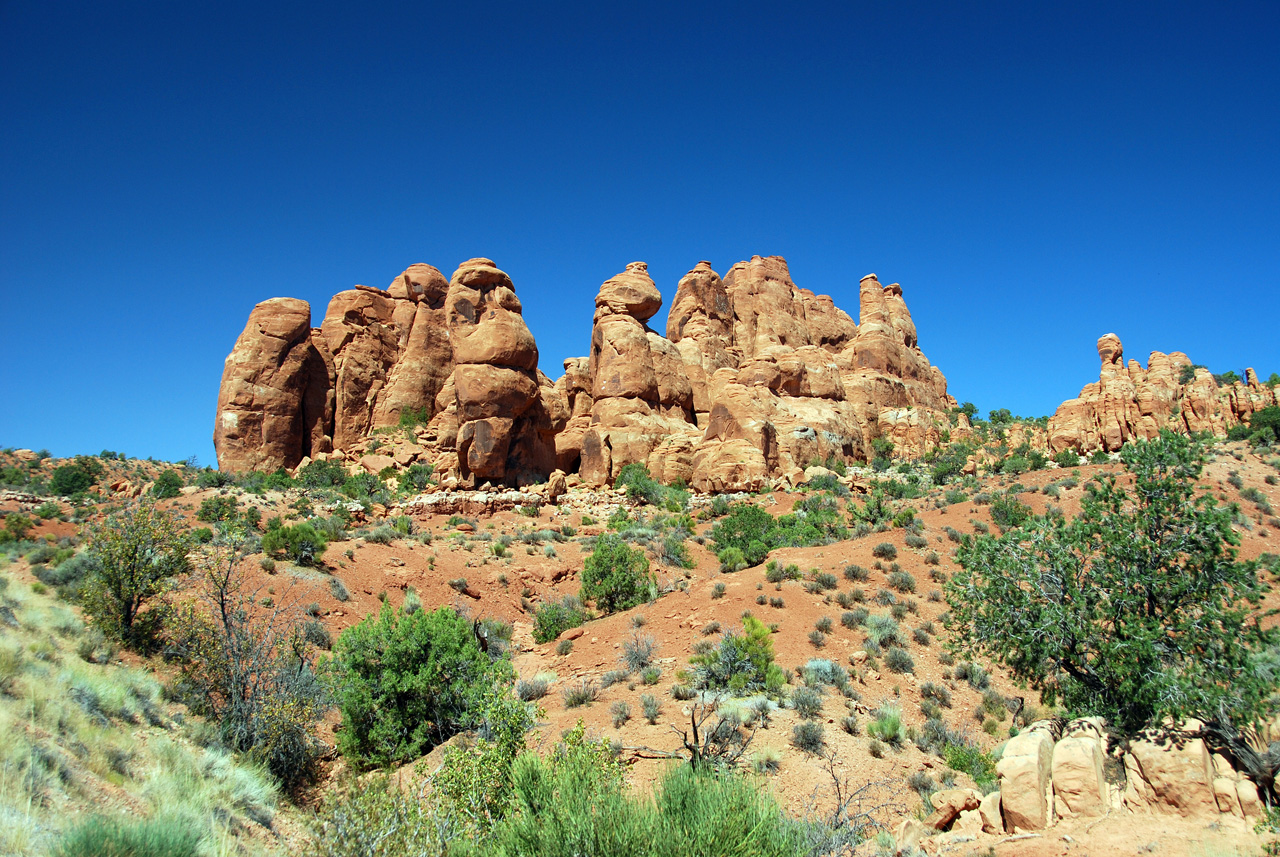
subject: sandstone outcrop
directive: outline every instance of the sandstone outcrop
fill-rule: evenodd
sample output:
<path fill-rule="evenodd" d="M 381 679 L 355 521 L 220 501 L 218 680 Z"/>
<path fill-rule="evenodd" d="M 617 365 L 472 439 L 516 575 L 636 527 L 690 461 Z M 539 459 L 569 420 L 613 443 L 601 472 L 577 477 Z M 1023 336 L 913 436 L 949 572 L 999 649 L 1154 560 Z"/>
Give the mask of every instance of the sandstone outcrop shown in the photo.
<path fill-rule="evenodd" d="M 557 468 L 595 485 L 610 484 L 627 463 L 643 463 L 663 482 L 682 480 L 706 491 L 756 490 L 779 478 L 798 484 L 815 459 L 868 460 L 873 439 L 887 435 L 901 455 L 922 455 L 940 443 L 951 400 L 943 376 L 920 351 L 913 322 L 897 285 L 882 286 L 872 274 L 859 282 L 860 323 L 836 307 L 832 298 L 797 287 L 782 257 L 756 257 L 733 266 L 723 279 L 703 261 L 680 280 L 664 337 L 647 325 L 662 306 L 662 296 L 642 261 L 604 282 L 597 293 L 589 356 L 564 361 L 565 374 L 554 383 L 538 371 L 538 350 L 509 277 L 486 258 L 467 261 L 447 280 L 431 265 L 412 265 L 385 290 L 360 286 L 335 294 L 318 329 L 310 328 L 310 308 L 302 301 L 278 298 L 258 306 L 226 363 L 215 432 L 220 466 L 229 470 L 290 468 L 324 454 L 358 465 L 375 430 L 396 425 L 406 413 L 427 424 L 407 439 L 413 454 L 397 448 L 386 452 L 397 466 L 427 461 L 460 486 L 539 483 Z"/>
<path fill-rule="evenodd" d="M 1043 831 L 1064 819 L 1101 817 L 1117 812 L 1171 814 L 1215 820 L 1226 815 L 1248 822 L 1262 815 L 1262 805 L 1255 784 L 1234 768 L 1227 757 L 1211 751 L 1197 734 L 1200 724 L 1190 720 L 1177 729 L 1152 731 L 1138 736 L 1121 749 L 1110 748 L 1103 721 L 1097 718 L 1084 718 L 1065 723 L 1044 720 L 1034 723 L 1007 743 L 997 767 L 1000 790 L 981 798 L 977 821 L 981 830 L 988 833 Z M 935 828 L 944 829 L 950 818 L 963 819 L 963 812 L 949 806 L 948 811 L 934 814 Z M 1113 762 L 1113 774 L 1107 775 L 1107 758 Z"/>
<path fill-rule="evenodd" d="M 523 320 L 522 307 L 510 278 L 488 259 L 478 258 L 463 263 L 450 279 L 445 304 L 446 320 L 454 351 L 453 389 L 456 401 L 456 451 L 460 477 L 469 485 L 479 481 L 530 483 L 543 480 L 555 468 L 555 433 L 567 415 L 556 401 L 544 401 L 543 388 L 554 400 L 554 387 L 537 369 L 538 352 L 534 337 Z"/>
<path fill-rule="evenodd" d="M 1048 444 L 1052 453 L 1070 449 L 1084 454 L 1097 450 L 1113 452 L 1129 441 L 1155 438 L 1163 428 L 1185 434 L 1205 431 L 1223 437 L 1231 427 L 1247 421 L 1252 412 L 1278 403 L 1277 390 L 1259 383 L 1255 370 L 1248 369 L 1244 381 L 1219 386 L 1207 368 L 1195 367 L 1184 353 L 1151 352 L 1145 370 L 1135 359 L 1125 363 L 1122 343 L 1115 334 L 1109 333 L 1098 339 L 1097 348 L 1101 364 L 1099 380 L 1084 387 L 1078 397 L 1062 403 L 1048 423 Z"/>
<path fill-rule="evenodd" d="M 288 298 L 274 298 L 257 304 L 224 365 L 215 420 L 214 442 L 220 468 L 229 471 L 266 470 L 296 466 L 303 457 L 332 449 L 333 396 L 330 366 L 312 341 L 309 305 L 305 301 Z"/>

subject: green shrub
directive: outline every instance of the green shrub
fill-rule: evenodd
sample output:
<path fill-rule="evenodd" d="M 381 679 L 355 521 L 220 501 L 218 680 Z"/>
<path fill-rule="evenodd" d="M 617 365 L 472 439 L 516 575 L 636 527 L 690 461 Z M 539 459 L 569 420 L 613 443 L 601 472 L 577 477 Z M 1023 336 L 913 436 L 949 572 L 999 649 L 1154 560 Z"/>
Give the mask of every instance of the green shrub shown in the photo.
<path fill-rule="evenodd" d="M 805 719 L 817 718 L 821 713 L 823 701 L 820 693 L 813 689 L 806 687 L 796 689 L 791 695 L 792 706 L 801 717 Z"/>
<path fill-rule="evenodd" d="M 983 791 L 995 783 L 996 777 L 995 761 L 974 744 L 967 743 L 949 743 L 943 749 L 943 759 L 950 768 L 968 774 Z"/>
<path fill-rule="evenodd" d="M 176 470 L 166 470 L 157 477 L 152 486 L 151 493 L 158 499 L 167 499 L 179 496 L 184 483 L 180 473 Z"/>
<path fill-rule="evenodd" d="M 712 527 L 711 536 L 718 554 L 728 548 L 735 548 L 741 551 L 748 567 L 759 565 L 773 548 L 788 546 L 800 547 L 827 543 L 847 535 L 837 500 L 829 494 L 822 493 L 809 496 L 797 504 L 793 513 L 776 519 L 759 507 L 749 503 L 735 506 Z"/>
<path fill-rule="evenodd" d="M 315 837 L 306 851 L 319 857 L 434 857 L 442 852 L 440 831 L 435 815 L 435 808 L 425 795 L 404 787 L 401 777 L 377 773 L 346 783 L 338 790 L 328 791 L 319 809 Z"/>
<path fill-rule="evenodd" d="M 423 491 L 433 483 L 433 466 L 429 464 L 413 464 L 398 474 L 399 489 L 402 493 L 419 492 Z"/>
<path fill-rule="evenodd" d="M 598 609 L 606 613 L 628 609 L 656 598 L 656 580 L 650 572 L 648 559 L 643 552 L 629 547 L 617 534 L 605 533 L 597 539 L 595 549 L 585 562 L 582 574 L 581 598 L 585 601 L 593 601 Z"/>
<path fill-rule="evenodd" d="M 26 537 L 28 532 L 33 526 L 31 519 L 21 514 L 15 512 L 4 516 L 4 526 L 0 531 L 0 544 L 12 542 L 22 542 Z"/>
<path fill-rule="evenodd" d="M 1022 503 L 1014 497 L 1005 495 L 995 498 L 991 504 L 991 513 L 993 522 L 1003 530 L 1007 530 L 1020 527 L 1032 518 L 1031 508 Z"/>
<path fill-rule="evenodd" d="M 797 748 L 805 752 L 816 755 L 821 752 L 824 742 L 824 729 L 823 724 L 815 720 L 803 720 L 793 727 L 792 742 Z"/>
<path fill-rule="evenodd" d="M 759 620 L 749 615 L 743 618 L 744 632 L 741 636 L 731 631 L 724 634 L 719 645 L 708 652 L 692 657 L 700 687 L 715 690 L 725 690 L 738 695 L 762 691 L 772 694 L 778 694 L 785 682 L 781 669 L 775 664 L 770 630 Z"/>
<path fill-rule="evenodd" d="M 384 604 L 377 616 L 370 616 L 340 634 L 328 666 L 344 723 L 338 737 L 339 750 L 360 765 L 391 765 L 417 758 L 455 734 L 475 725 L 485 692 L 512 681 L 511 665 L 503 659 L 494 660 L 481 650 L 470 621 L 446 606 L 433 612 L 419 611 L 407 615 Z"/>
<path fill-rule="evenodd" d="M 875 719 L 868 725 L 866 730 L 868 735 L 889 745 L 896 747 L 900 745 L 905 737 L 905 731 L 901 716 L 901 710 L 894 705 L 886 703 L 880 706 Z"/>
<path fill-rule="evenodd" d="M 238 501 L 233 497 L 225 496 L 206 497 L 202 502 L 197 513 L 197 520 L 207 523 L 218 523 L 231 520 L 236 517 L 238 509 Z"/>
<path fill-rule="evenodd" d="M 899 570 L 890 573 L 887 577 L 888 582 L 891 587 L 896 590 L 903 593 L 914 593 L 916 590 L 916 581 L 913 575 L 908 572 Z"/>
<path fill-rule="evenodd" d="M 885 665 L 891 672 L 898 673 L 912 673 L 914 670 L 914 662 L 910 655 L 905 649 L 895 646 L 889 648 L 884 657 Z"/>
<path fill-rule="evenodd" d="M 79 455 L 70 463 L 55 468 L 50 479 L 49 487 L 54 493 L 64 496 L 68 496 L 84 492 L 97 483 L 105 471 L 101 463 L 95 459 L 87 456 Z"/>
<path fill-rule="evenodd" d="M 144 609 L 148 603 L 167 588 L 170 579 L 189 570 L 187 555 L 190 545 L 179 519 L 156 509 L 152 504 L 142 502 L 110 516 L 91 533 L 88 551 L 95 566 L 93 575 L 85 582 L 83 605 L 93 624 L 109 636 L 135 647 L 145 647 L 153 641 L 160 619 L 158 612 Z"/>
<path fill-rule="evenodd" d="M 200 851 L 201 834 L 187 819 L 168 818 L 133 820 L 94 817 L 76 825 L 62 837 L 53 850 L 54 857 L 197 857 Z"/>
<path fill-rule="evenodd" d="M 318 566 L 322 564 L 323 554 L 327 546 L 327 541 L 310 523 L 305 522 L 296 525 L 270 528 L 262 538 L 262 551 L 269 556 L 283 555 L 301 566 Z"/>
<path fill-rule="evenodd" d="M 564 857 L 568 855 L 682 857 L 736 854 L 757 857 L 792 857 L 803 851 L 801 826 L 788 818 L 781 808 L 752 782 L 736 774 L 681 765 L 668 768 L 655 787 L 653 799 L 630 796 L 619 765 L 604 743 L 582 741 L 579 728 L 546 758 L 530 753 L 521 756 L 512 768 L 514 810 L 475 846 L 474 854 L 496 857 Z"/>
<path fill-rule="evenodd" d="M 874 556 L 880 559 L 891 560 L 896 559 L 897 555 L 897 549 L 892 543 L 886 542 L 881 542 L 874 547 L 872 552 Z"/>
<path fill-rule="evenodd" d="M 582 626 L 588 617 L 578 598 L 566 595 L 562 600 L 540 604 L 535 611 L 533 635 L 536 643 L 545 643 L 555 639 L 566 630 Z"/>
<path fill-rule="evenodd" d="M 1065 449 L 1054 455 L 1053 461 L 1063 468 L 1069 469 L 1079 466 L 1081 459 L 1075 450 L 1071 449 Z"/>
<path fill-rule="evenodd" d="M 747 564 L 742 550 L 734 547 L 729 547 L 721 551 L 718 556 L 720 563 L 720 570 L 725 573 L 731 573 L 739 571 L 747 567 Z"/>

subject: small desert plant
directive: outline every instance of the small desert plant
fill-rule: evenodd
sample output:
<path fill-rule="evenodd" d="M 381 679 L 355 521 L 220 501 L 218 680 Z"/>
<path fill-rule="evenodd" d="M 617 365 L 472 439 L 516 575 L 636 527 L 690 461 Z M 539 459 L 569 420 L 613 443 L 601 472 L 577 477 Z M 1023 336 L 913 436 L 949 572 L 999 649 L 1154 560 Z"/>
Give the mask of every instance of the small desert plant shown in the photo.
<path fill-rule="evenodd" d="M 889 648 L 885 655 L 885 664 L 888 669 L 895 673 L 910 673 L 914 671 L 914 662 L 910 655 L 906 650 L 896 646 Z"/>
<path fill-rule="evenodd" d="M 919 693 L 923 699 L 930 699 L 935 701 L 940 705 L 944 707 L 951 707 L 951 696 L 950 692 L 946 686 L 932 681 L 926 681 L 919 686 Z"/>
<path fill-rule="evenodd" d="M 865 581 L 869 578 L 869 574 L 868 570 L 861 566 L 856 564 L 850 564 L 844 568 L 844 577 L 851 582 L 861 582 Z"/>
<path fill-rule="evenodd" d="M 914 593 L 916 590 L 916 581 L 913 575 L 905 571 L 894 571 L 889 574 L 887 579 L 891 587 L 900 592 L 905 593 Z"/>
<path fill-rule="evenodd" d="M 886 542 L 881 542 L 874 547 L 872 552 L 875 557 L 886 560 L 894 560 L 897 556 L 897 548 L 892 543 Z"/>
<path fill-rule="evenodd" d="M 626 681 L 630 674 L 627 670 L 608 670 L 601 676 L 600 683 L 601 689 L 606 689 L 616 684 Z"/>
<path fill-rule="evenodd" d="M 818 691 L 807 687 L 796 688 L 791 697 L 792 706 L 802 718 L 809 719 L 818 717 L 822 710 L 822 696 Z"/>
<path fill-rule="evenodd" d="M 569 639 L 559 640 L 555 648 L 556 655 L 564 656 L 568 655 L 572 650 L 573 646 L 573 640 Z"/>
<path fill-rule="evenodd" d="M 516 682 L 515 689 L 516 694 L 519 699 L 526 702 L 533 702 L 545 696 L 549 689 L 549 680 L 536 675 L 533 679 L 522 679 Z"/>
<path fill-rule="evenodd" d="M 797 748 L 815 755 L 821 752 L 824 742 L 824 728 L 822 723 L 812 720 L 805 720 L 793 726 L 792 742 Z"/>
<path fill-rule="evenodd" d="M 627 722 L 631 716 L 631 709 L 629 704 L 623 701 L 618 701 L 612 704 L 610 711 L 614 728 L 619 728 Z"/>
<path fill-rule="evenodd" d="M 598 689 L 594 682 L 584 679 L 577 683 L 567 686 L 561 694 L 566 708 L 575 708 L 595 702 L 598 696 Z"/>
<path fill-rule="evenodd" d="M 658 647 L 654 637 L 636 635 L 623 643 L 621 660 L 630 672 L 639 672 L 651 664 Z"/>
<path fill-rule="evenodd" d="M 135 820 L 118 820 L 95 817 L 79 824 L 63 836 L 53 851 L 54 857 L 196 857 L 199 853 L 201 834 L 194 826 L 179 818 L 163 818 Z"/>
<path fill-rule="evenodd" d="M 641 705 L 644 716 L 650 724 L 655 724 L 661 713 L 662 707 L 661 701 L 655 696 L 651 694 L 643 694 L 641 697 Z"/>
<path fill-rule="evenodd" d="M 897 706 L 886 703 L 881 706 L 874 721 L 867 726 L 867 734 L 894 747 L 899 746 L 905 737 L 905 731 L 902 724 L 901 711 Z"/>

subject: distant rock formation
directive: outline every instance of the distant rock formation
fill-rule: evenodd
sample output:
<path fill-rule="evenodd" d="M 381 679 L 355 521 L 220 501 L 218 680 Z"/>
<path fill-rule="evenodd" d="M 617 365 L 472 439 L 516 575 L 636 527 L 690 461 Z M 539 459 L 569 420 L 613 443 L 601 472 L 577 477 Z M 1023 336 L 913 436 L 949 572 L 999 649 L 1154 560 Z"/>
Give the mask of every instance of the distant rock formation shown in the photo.
<path fill-rule="evenodd" d="M 644 262 L 633 262 L 598 290 L 589 356 L 564 361 L 565 374 L 554 383 L 537 370 L 538 352 L 510 278 L 486 258 L 465 261 L 448 281 L 431 265 L 412 265 L 385 290 L 359 286 L 334 296 L 319 329 L 311 329 L 306 302 L 281 297 L 259 304 L 226 361 L 214 434 L 220 468 L 230 470 L 292 468 L 310 457 L 360 459 L 374 429 L 397 424 L 407 410 L 427 420 L 416 436 L 424 457 L 462 484 L 526 484 L 543 480 L 557 467 L 592 484 L 610 484 L 625 464 L 643 462 L 661 481 L 683 480 L 706 491 L 755 489 L 776 478 L 797 480 L 814 459 L 869 460 L 873 438 L 889 436 L 900 454 L 918 457 L 938 444 L 954 400 L 947 394 L 945 377 L 923 355 L 900 288 L 867 275 L 859 284 L 860 324 L 838 308 L 830 297 L 796 287 L 782 257 L 757 257 L 734 265 L 723 279 L 702 261 L 679 282 L 664 337 L 647 326 L 663 302 Z"/>
<path fill-rule="evenodd" d="M 1096 342 L 1101 364 L 1099 382 L 1086 385 L 1077 398 L 1063 402 L 1049 421 L 1047 437 L 1051 452 L 1071 449 L 1084 454 L 1098 450 L 1113 452 L 1129 441 L 1155 438 L 1162 428 L 1185 434 L 1206 431 L 1221 437 L 1261 408 L 1277 404 L 1277 390 L 1261 384 L 1253 369 L 1248 369 L 1244 381 L 1219 386 L 1209 371 L 1202 367 L 1192 369 L 1192 362 L 1184 353 L 1152 351 L 1145 370 L 1135 359 L 1124 364 L 1122 343 L 1114 333 L 1107 333 Z"/>

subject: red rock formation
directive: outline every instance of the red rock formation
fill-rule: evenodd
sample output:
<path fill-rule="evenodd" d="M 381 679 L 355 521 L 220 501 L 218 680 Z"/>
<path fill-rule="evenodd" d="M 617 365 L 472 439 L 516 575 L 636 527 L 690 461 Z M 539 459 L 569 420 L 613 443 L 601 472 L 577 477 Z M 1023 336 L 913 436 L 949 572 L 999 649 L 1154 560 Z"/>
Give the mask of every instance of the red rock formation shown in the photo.
<path fill-rule="evenodd" d="M 220 469 L 233 471 L 266 470 L 294 466 L 305 456 L 330 450 L 333 407 L 331 372 L 322 355 L 312 342 L 309 305 L 304 300 L 276 298 L 257 304 L 225 362 L 216 414 L 214 440 Z"/>
<path fill-rule="evenodd" d="M 827 297 L 796 287 L 782 257 L 756 257 L 734 266 L 723 280 L 703 261 L 680 280 L 664 338 L 646 325 L 663 304 L 659 291 L 641 261 L 603 283 L 597 296 L 589 356 L 565 361 L 565 375 L 554 384 L 537 370 L 538 350 L 509 277 L 487 259 L 468 260 L 446 281 L 436 268 L 414 264 L 384 290 L 359 286 L 334 296 L 319 330 L 311 331 L 306 303 L 281 299 L 260 304 L 226 364 L 216 432 L 220 466 L 231 469 L 290 467 L 331 449 L 355 464 L 374 429 L 395 424 L 406 409 L 424 412 L 430 424 L 418 433 L 412 450 L 389 460 L 429 460 L 461 485 L 489 481 L 521 485 L 544 479 L 557 467 L 594 484 L 610 483 L 625 464 L 641 461 L 662 481 L 685 480 L 706 491 L 757 488 L 776 476 L 798 479 L 813 458 L 867 459 L 872 438 L 887 434 L 901 453 L 921 454 L 938 443 L 949 399 L 944 378 L 922 354 L 899 287 L 865 277 L 860 285 L 861 327 Z"/>
<path fill-rule="evenodd" d="M 587 371 L 591 379 L 591 421 L 582 436 L 580 470 L 585 481 L 592 484 L 610 484 L 625 464 L 650 462 L 651 453 L 667 436 L 689 434 L 688 443 L 691 447 L 696 430 L 692 415 L 692 390 L 679 352 L 672 343 L 649 329 L 645 323 L 661 308 L 662 299 L 643 262 L 633 262 L 621 273 L 603 283 L 597 296 L 591 348 Z M 665 462 L 654 463 L 665 468 Z"/>
<path fill-rule="evenodd" d="M 1247 370 L 1245 381 L 1219 387 L 1208 369 L 1196 368 L 1193 374 L 1184 371 L 1193 365 L 1185 353 L 1151 352 L 1146 370 L 1135 360 L 1124 364 L 1121 340 L 1110 332 L 1096 343 L 1101 363 L 1099 382 L 1086 385 L 1077 398 L 1063 402 L 1048 423 L 1048 445 L 1054 453 L 1070 448 L 1081 453 L 1118 450 L 1125 442 L 1155 438 L 1163 428 L 1185 434 L 1206 431 L 1223 437 L 1231 427 L 1246 421 L 1254 411 L 1277 403 L 1276 390 L 1260 384 L 1253 369 Z"/>
<path fill-rule="evenodd" d="M 538 349 L 522 315 L 522 307 L 509 277 L 486 258 L 464 261 L 451 278 L 444 308 L 456 364 L 453 376 L 457 423 L 456 448 L 460 477 L 466 482 L 488 481 L 526 483 L 543 480 L 555 467 L 554 434 L 567 418 L 566 409 L 558 404 L 551 382 L 537 371 Z"/>

